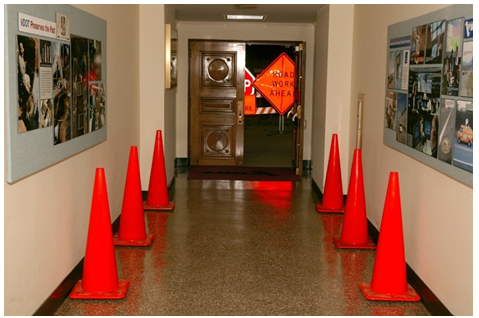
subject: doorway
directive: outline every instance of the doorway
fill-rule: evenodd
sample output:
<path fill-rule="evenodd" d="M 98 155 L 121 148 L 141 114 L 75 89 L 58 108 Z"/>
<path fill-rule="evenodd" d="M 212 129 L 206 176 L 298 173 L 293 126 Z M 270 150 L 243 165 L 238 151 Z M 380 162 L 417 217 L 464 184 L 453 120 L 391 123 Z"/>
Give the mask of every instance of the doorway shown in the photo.
<path fill-rule="evenodd" d="M 256 114 L 245 115 L 244 144 L 244 166 L 249 167 L 285 167 L 292 168 L 293 123 L 291 117 L 287 117 L 286 115 L 280 116 L 268 100 L 255 90 L 256 108 Z M 251 43 L 246 45 L 246 67 L 255 78 L 259 75 L 279 56 L 284 53 L 294 61 L 295 46 L 290 44 L 277 44 Z"/>
<path fill-rule="evenodd" d="M 189 101 L 189 156 L 191 165 L 222 165 L 256 167 L 286 167 L 294 169 L 297 175 L 302 175 L 302 115 L 304 111 L 301 106 L 304 95 L 304 62 L 303 51 L 304 43 L 286 42 L 247 42 L 204 40 L 189 40 L 190 58 Z M 257 114 L 244 115 L 245 68 L 256 77 L 283 53 L 296 64 L 294 84 L 294 102 L 287 112 L 279 115 L 267 99 L 255 91 Z"/>

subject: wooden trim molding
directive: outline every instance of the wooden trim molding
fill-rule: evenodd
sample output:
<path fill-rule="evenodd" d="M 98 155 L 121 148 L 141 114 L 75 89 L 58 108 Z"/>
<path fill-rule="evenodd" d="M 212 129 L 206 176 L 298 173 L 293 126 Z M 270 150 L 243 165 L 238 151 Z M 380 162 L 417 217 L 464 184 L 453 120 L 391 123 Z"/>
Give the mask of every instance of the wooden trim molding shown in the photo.
<path fill-rule="evenodd" d="M 50 296 L 37 310 L 32 316 L 53 316 L 63 303 L 76 283 L 81 279 L 83 274 L 84 259 L 83 257 L 80 261 L 60 284 Z M 113 233 L 117 233 L 119 229 L 120 220 L 120 216 L 112 223 L 112 229 Z"/>
<path fill-rule="evenodd" d="M 410 284 L 421 297 L 421 301 L 431 315 L 436 316 L 452 316 L 452 314 L 437 297 L 406 262 L 406 271 L 408 283 Z M 377 244 L 379 236 L 379 231 L 368 219 L 368 231 L 369 235 L 373 241 Z M 320 190 L 318 186 L 314 180 L 312 180 L 312 186 L 313 192 L 317 197 L 320 201 L 323 195 Z"/>
<path fill-rule="evenodd" d="M 53 316 L 67 298 L 70 292 L 78 280 L 82 278 L 83 273 L 84 257 L 80 261 L 60 284 L 50 296 L 36 311 L 32 316 Z M 121 215 L 119 215 L 112 224 L 112 233 L 116 234 L 119 230 L 120 220 Z M 174 192 L 174 187 L 175 179 L 174 177 L 168 186 L 168 193 L 171 198 Z M 147 198 L 148 191 L 142 191 L 143 200 L 145 201 Z"/>

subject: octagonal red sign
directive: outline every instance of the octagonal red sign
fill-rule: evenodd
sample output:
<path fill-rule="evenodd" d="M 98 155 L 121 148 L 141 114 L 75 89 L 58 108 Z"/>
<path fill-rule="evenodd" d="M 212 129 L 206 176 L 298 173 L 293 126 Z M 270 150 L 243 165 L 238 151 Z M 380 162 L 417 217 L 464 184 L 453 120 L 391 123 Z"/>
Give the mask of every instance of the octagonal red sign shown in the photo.
<path fill-rule="evenodd" d="M 283 53 L 278 57 L 254 80 L 253 85 L 263 97 L 267 99 L 280 115 L 284 115 L 294 103 L 295 63 L 290 59 L 286 53 Z"/>

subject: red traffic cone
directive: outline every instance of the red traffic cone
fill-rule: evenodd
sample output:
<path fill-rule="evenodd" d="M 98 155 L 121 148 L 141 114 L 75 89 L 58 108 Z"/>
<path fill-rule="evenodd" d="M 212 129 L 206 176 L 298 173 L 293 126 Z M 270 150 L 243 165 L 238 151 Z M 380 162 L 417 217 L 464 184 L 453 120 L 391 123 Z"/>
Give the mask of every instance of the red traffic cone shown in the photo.
<path fill-rule="evenodd" d="M 116 261 L 112 235 L 109 205 L 104 170 L 104 168 L 97 168 L 96 171 L 88 235 L 84 261 L 83 278 L 77 282 L 69 296 L 74 299 L 120 299 L 125 297 L 129 286 L 129 282 L 125 280 L 118 280 Z"/>
<path fill-rule="evenodd" d="M 372 300 L 399 301 L 419 301 L 420 297 L 412 287 L 407 283 L 404 244 L 402 222 L 398 174 L 397 172 L 391 172 L 387 192 L 379 236 L 378 244 L 371 283 L 360 283 L 359 287 L 367 299 Z"/>
<path fill-rule="evenodd" d="M 162 135 L 161 130 L 157 130 L 151 172 L 147 200 L 144 204 L 144 210 L 172 211 L 174 208 L 174 202 L 170 202 L 168 196 L 168 191 L 166 178 L 165 165 L 163 150 Z"/>
<path fill-rule="evenodd" d="M 155 235 L 146 233 L 145 220 L 142 195 L 140 174 L 137 147 L 131 146 L 130 155 L 124 193 L 121 217 L 120 220 L 119 232 L 113 238 L 115 245 L 132 246 L 150 246 Z"/>
<path fill-rule="evenodd" d="M 339 239 L 335 238 L 332 240 L 337 248 L 370 249 L 376 249 L 376 244 L 368 237 L 368 229 L 363 177 L 361 153 L 361 149 L 355 149 L 352 166 L 348 192 L 341 234 Z"/>
<path fill-rule="evenodd" d="M 321 204 L 316 204 L 316 208 L 317 212 L 327 212 L 344 213 L 343 193 L 342 189 L 341 170 L 339 154 L 338 139 L 337 134 L 333 134 L 332 139 L 327 173 L 326 176 L 324 192 L 323 199 Z"/>

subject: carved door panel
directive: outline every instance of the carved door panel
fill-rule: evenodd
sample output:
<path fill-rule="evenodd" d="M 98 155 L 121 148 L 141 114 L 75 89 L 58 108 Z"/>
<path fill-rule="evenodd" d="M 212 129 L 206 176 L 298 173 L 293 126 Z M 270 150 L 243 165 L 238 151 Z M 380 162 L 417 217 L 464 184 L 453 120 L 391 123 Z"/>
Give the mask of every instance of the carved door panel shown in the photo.
<path fill-rule="evenodd" d="M 243 102 L 244 91 L 245 43 L 210 41 L 190 41 L 190 108 L 189 137 L 190 165 L 243 165 L 244 133 Z"/>

